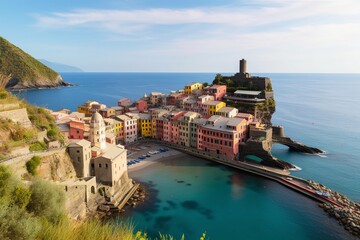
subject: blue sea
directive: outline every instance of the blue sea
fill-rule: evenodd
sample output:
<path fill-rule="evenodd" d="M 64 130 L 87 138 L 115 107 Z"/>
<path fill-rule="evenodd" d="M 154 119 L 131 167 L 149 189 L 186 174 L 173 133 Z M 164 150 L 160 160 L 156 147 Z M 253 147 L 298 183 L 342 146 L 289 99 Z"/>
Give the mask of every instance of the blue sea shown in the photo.
<path fill-rule="evenodd" d="M 328 217 L 315 202 L 274 182 L 265 179 L 189 156 L 183 159 L 164 162 L 132 175 L 132 177 L 147 184 L 151 192 L 151 200 L 129 213 L 138 230 L 145 230 L 153 236 L 159 232 L 172 234 L 178 239 L 184 232 L 186 239 L 198 239 L 204 231 L 210 239 L 353 239 L 336 221 Z M 334 190 L 346 195 L 353 200 L 360 201 L 360 95 L 360 74 L 286 74 L 263 73 L 252 75 L 266 76 L 271 78 L 276 100 L 276 112 L 273 116 L 273 123 L 284 126 L 287 135 L 300 142 L 323 149 L 326 153 L 323 157 L 293 152 L 280 145 L 274 145 L 272 153 L 277 157 L 299 166 L 303 170 L 294 172 L 294 175 L 320 182 Z M 118 99 L 125 97 L 135 100 L 152 91 L 168 92 L 172 90 L 182 89 L 185 84 L 192 82 L 212 82 L 216 73 L 62 73 L 63 79 L 77 85 L 73 87 L 15 92 L 30 103 L 56 110 L 66 108 L 75 111 L 78 105 L 88 100 L 95 100 L 110 106 L 115 106 Z"/>

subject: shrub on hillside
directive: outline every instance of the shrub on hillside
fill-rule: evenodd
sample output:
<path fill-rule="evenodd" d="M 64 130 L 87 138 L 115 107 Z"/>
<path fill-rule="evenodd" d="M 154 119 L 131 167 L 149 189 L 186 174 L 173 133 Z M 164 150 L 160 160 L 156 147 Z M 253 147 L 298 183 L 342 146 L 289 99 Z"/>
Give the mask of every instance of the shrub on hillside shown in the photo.
<path fill-rule="evenodd" d="M 15 205 L 21 209 L 25 208 L 29 202 L 31 194 L 30 190 L 27 188 L 20 186 L 15 186 L 15 187 L 12 193 L 12 200 L 11 198 L 12 205 Z"/>
<path fill-rule="evenodd" d="M 57 129 L 51 129 L 47 131 L 47 135 L 51 140 L 55 140 L 58 134 L 58 133 Z"/>
<path fill-rule="evenodd" d="M 41 227 L 40 222 L 25 210 L 25 206 L 28 202 L 30 196 L 29 191 L 23 184 L 12 176 L 10 170 L 6 167 L 0 164 L 0 239 L 35 239 Z"/>
<path fill-rule="evenodd" d="M 26 162 L 26 168 L 28 172 L 32 175 L 36 175 L 36 170 L 39 165 L 40 165 L 41 161 L 40 157 L 36 156 L 35 156 L 30 159 L 30 160 Z"/>
<path fill-rule="evenodd" d="M 45 143 L 44 142 L 40 142 L 39 141 L 32 143 L 29 148 L 30 151 L 42 151 L 46 149 L 47 147 Z"/>
<path fill-rule="evenodd" d="M 45 217 L 48 221 L 54 224 L 60 222 L 64 215 L 64 207 L 65 199 L 63 191 L 58 187 L 53 185 L 48 182 L 42 180 L 37 179 L 33 183 L 30 188 L 31 194 L 30 200 L 27 206 L 28 211 L 29 211 L 37 216 Z"/>

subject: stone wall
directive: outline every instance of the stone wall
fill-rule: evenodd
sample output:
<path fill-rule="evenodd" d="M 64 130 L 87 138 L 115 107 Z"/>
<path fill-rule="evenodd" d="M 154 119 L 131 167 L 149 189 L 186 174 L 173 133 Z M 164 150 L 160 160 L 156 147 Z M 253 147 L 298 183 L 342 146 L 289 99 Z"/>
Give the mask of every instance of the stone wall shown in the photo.
<path fill-rule="evenodd" d="M 66 200 L 65 205 L 66 210 L 71 218 L 76 219 L 83 219 L 86 217 L 89 208 L 93 208 L 94 205 L 93 202 L 96 197 L 96 191 L 97 193 L 96 184 L 96 177 L 89 177 L 75 180 L 69 180 L 61 182 L 57 182 L 58 185 L 61 186 L 64 191 Z M 91 210 L 96 210 L 96 203 L 95 208 Z"/>
<path fill-rule="evenodd" d="M 17 103 L 11 103 L 7 104 L 1 104 L 0 107 L 0 112 L 8 110 L 20 108 L 19 104 Z"/>
<path fill-rule="evenodd" d="M 27 128 L 32 126 L 31 121 L 29 120 L 27 112 L 25 108 L 20 109 L 12 110 L 0 112 L 0 118 L 9 119 L 13 120 L 12 121 L 20 123 L 23 127 Z"/>

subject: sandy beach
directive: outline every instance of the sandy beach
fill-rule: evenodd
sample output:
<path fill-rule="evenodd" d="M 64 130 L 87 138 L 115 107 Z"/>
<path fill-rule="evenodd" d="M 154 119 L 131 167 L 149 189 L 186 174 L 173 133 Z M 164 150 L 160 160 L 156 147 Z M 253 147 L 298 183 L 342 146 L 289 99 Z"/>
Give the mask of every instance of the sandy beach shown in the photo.
<path fill-rule="evenodd" d="M 168 149 L 168 151 L 150 155 L 150 157 L 147 157 L 139 162 L 140 163 L 133 164 L 128 166 L 128 172 L 131 177 L 131 173 L 142 170 L 150 166 L 160 162 L 163 161 L 173 158 L 177 158 L 182 156 L 186 156 L 186 154 L 170 148 L 164 147 L 160 145 L 154 144 L 134 144 L 127 149 L 130 153 L 128 156 L 128 162 L 138 158 L 139 157 L 143 155 L 145 155 L 152 151 L 156 151 L 160 148 L 164 148 Z"/>

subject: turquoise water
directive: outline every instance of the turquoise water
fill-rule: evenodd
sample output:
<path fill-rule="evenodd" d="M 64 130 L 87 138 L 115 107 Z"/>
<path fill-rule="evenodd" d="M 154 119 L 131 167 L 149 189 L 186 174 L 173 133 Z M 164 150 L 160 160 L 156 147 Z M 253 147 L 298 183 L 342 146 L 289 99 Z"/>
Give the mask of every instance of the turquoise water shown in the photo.
<path fill-rule="evenodd" d="M 186 155 L 181 161 L 177 160 L 163 162 L 146 171 L 140 171 L 130 176 L 135 179 L 148 184 L 152 197 L 152 201 L 132 210 L 129 214 L 131 219 L 137 224 L 137 229 L 143 229 L 155 237 L 157 232 L 170 233 L 179 238 L 183 232 L 188 239 L 198 239 L 201 234 L 206 231 L 207 235 L 212 239 L 348 239 L 352 239 L 336 222 L 328 218 L 315 202 L 286 188 L 274 182 Z"/>
<path fill-rule="evenodd" d="M 255 239 L 352 239 L 333 220 L 328 218 L 314 202 L 273 182 L 218 166 L 210 165 L 205 161 L 189 157 L 177 162 L 160 166 L 142 172 L 138 179 L 147 182 L 152 181 L 153 194 L 157 197 L 131 215 L 140 229 L 146 228 L 151 232 L 170 232 L 178 235 L 184 232 L 188 239 L 193 239 L 205 230 L 212 239 Z M 298 141 L 318 147 L 326 151 L 326 155 L 322 157 L 290 152 L 286 147 L 274 145 L 273 154 L 302 168 L 300 172 L 293 172 L 298 176 L 316 180 L 348 196 L 353 200 L 360 201 L 360 140 L 359 113 L 360 97 L 358 91 L 360 87 L 360 74 L 258 74 L 271 77 L 277 103 L 277 108 L 273 118 L 273 123 L 283 125 L 287 134 Z M 99 101 L 111 106 L 121 97 L 129 97 L 134 100 L 151 91 L 161 91 L 165 92 L 182 88 L 186 84 L 194 81 L 211 82 L 215 73 L 65 73 L 62 78 L 79 86 L 66 88 L 26 91 L 19 94 L 30 102 L 53 109 L 68 108 L 72 110 L 85 101 L 91 99 Z"/>

